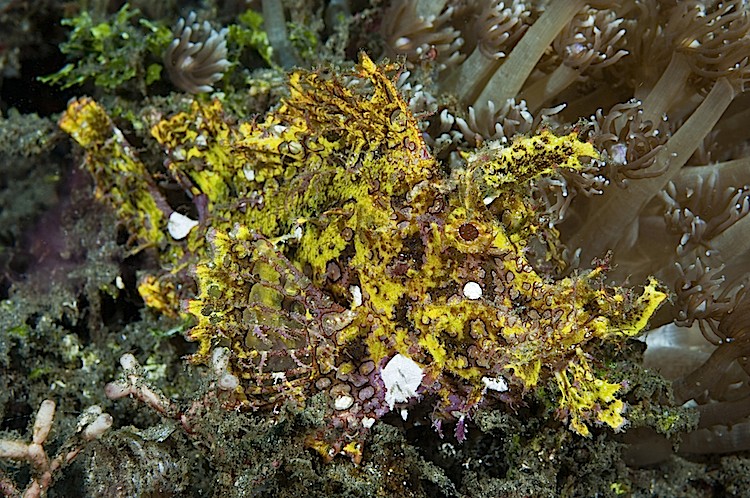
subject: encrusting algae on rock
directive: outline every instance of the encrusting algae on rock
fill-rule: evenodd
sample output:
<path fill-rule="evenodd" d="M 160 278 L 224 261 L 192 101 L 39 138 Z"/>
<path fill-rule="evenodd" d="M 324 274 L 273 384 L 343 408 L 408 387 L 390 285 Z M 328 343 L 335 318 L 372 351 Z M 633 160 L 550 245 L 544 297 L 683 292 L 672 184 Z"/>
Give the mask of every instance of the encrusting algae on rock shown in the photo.
<path fill-rule="evenodd" d="M 592 424 L 622 427 L 624 404 L 616 395 L 620 387 L 599 371 L 591 349 L 602 341 L 638 335 L 666 296 L 653 278 L 640 290 L 606 286 L 604 266 L 564 277 L 545 274 L 528 256 L 530 239 L 544 230 L 545 260 L 556 260 L 556 232 L 543 225 L 532 206 L 529 182 L 559 170 L 579 170 L 599 154 L 574 133 L 559 137 L 548 131 L 503 145 L 493 142 L 463 156 L 464 168 L 450 172 L 430 154 L 416 120 L 384 69 L 362 55 L 355 72 L 297 71 L 290 76 L 290 95 L 262 121 L 226 122 L 219 101 L 195 101 L 189 110 L 156 124 L 151 132 L 168 154 L 167 170 L 196 198 L 205 198 L 200 230 L 193 230 L 186 241 L 167 240 L 166 244 L 183 247 L 194 260 L 199 293 L 186 308 L 198 321 L 188 336 L 201 344 L 192 360 L 206 363 L 218 347 L 229 350 L 228 371 L 240 381 L 233 394 L 232 408 L 262 409 L 288 401 L 302 403 L 321 390 L 329 395 L 329 426 L 308 438 L 308 443 L 328 458 L 344 452 L 359 462 L 362 442 L 372 424 L 395 408 L 404 418 L 419 401 L 435 405 L 430 415 L 437 432 L 450 422 L 459 441 L 465 438 L 465 425 L 480 404 L 496 400 L 514 405 L 533 389 L 553 381 L 560 390 L 558 412 L 577 433 L 588 437 Z M 77 138 L 89 124 L 74 102 L 63 119 L 67 131 Z M 81 140 L 93 169 L 113 166 Z M 207 230 L 208 247 L 198 241 Z"/>

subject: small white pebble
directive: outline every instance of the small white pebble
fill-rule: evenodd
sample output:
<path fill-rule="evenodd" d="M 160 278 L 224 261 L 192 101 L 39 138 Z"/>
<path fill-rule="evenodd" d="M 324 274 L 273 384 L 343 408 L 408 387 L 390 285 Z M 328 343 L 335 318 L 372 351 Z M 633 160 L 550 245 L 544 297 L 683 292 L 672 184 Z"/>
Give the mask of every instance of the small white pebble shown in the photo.
<path fill-rule="evenodd" d="M 483 293 L 481 286 L 476 282 L 470 281 L 465 284 L 463 288 L 463 293 L 466 298 L 472 300 L 476 300 L 482 297 Z"/>
<path fill-rule="evenodd" d="M 369 429 L 372 427 L 376 420 L 374 418 L 368 417 L 364 417 L 362 420 L 362 426 L 367 429 Z"/>

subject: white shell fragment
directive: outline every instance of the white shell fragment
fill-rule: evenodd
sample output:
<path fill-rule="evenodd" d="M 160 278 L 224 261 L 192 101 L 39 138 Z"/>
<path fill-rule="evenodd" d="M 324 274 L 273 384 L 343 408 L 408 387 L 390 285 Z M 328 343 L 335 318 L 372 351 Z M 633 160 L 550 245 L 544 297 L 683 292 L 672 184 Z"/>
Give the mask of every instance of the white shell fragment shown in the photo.
<path fill-rule="evenodd" d="M 463 288 L 463 293 L 466 298 L 472 300 L 476 300 L 482 297 L 483 293 L 481 286 L 477 282 L 471 281 L 465 284 Z"/>
<path fill-rule="evenodd" d="M 352 296 L 352 303 L 354 308 L 361 306 L 363 302 L 363 298 L 361 289 L 358 285 L 353 285 L 348 288 Z"/>
<path fill-rule="evenodd" d="M 505 392 L 509 389 L 506 381 L 502 377 L 492 378 L 486 377 L 482 377 L 481 380 L 485 387 L 485 390 L 493 390 L 499 392 Z"/>
<path fill-rule="evenodd" d="M 239 378 L 231 373 L 226 373 L 220 377 L 218 384 L 218 387 L 222 390 L 229 391 L 233 391 L 239 387 Z"/>
<path fill-rule="evenodd" d="M 217 375 L 221 375 L 226 372 L 229 364 L 229 350 L 224 347 L 219 347 L 214 350 L 212 354 L 212 359 L 211 361 L 214 371 Z"/>
<path fill-rule="evenodd" d="M 193 228 L 199 224 L 198 221 L 193 220 L 186 216 L 174 211 L 169 218 L 167 228 L 169 233 L 174 239 L 179 240 L 184 239 Z"/>
<path fill-rule="evenodd" d="M 396 354 L 386 365 L 381 372 L 381 377 L 386 389 L 385 400 L 388 404 L 391 411 L 397 402 L 404 402 L 413 397 L 417 396 L 417 390 L 421 383 L 424 374 L 422 368 L 415 362 L 411 359 L 401 354 Z"/>

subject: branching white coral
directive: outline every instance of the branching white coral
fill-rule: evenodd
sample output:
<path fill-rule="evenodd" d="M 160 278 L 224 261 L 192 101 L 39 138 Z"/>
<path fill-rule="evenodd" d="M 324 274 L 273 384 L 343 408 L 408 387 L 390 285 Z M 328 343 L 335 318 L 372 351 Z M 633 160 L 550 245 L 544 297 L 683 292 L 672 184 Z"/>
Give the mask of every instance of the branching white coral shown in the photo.
<path fill-rule="evenodd" d="M 54 476 L 61 468 L 74 460 L 83 449 L 87 443 L 100 437 L 112 426 L 112 417 L 97 406 L 90 407 L 80 418 L 76 435 L 69 439 L 56 456 L 50 459 L 44 447 L 50 433 L 54 419 L 56 408 L 54 401 L 45 399 L 41 404 L 34 421 L 32 439 L 30 443 L 9 439 L 0 439 L 0 459 L 8 459 L 28 463 L 32 469 L 32 478 L 22 495 L 25 498 L 36 498 L 44 496 L 52 483 Z M 10 480 L 0 475 L 5 496 L 17 496 L 21 494 Z"/>

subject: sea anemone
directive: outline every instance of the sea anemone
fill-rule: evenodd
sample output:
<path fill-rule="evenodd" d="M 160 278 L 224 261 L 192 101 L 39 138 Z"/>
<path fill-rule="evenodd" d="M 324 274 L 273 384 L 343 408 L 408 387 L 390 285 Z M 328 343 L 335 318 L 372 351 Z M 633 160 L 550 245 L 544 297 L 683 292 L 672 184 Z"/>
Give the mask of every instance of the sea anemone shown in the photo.
<path fill-rule="evenodd" d="M 230 64 L 227 60 L 226 36 L 228 32 L 226 28 L 219 31 L 214 30 L 207 20 L 202 23 L 197 22 L 195 12 L 191 12 L 187 18 L 181 18 L 174 29 L 175 38 L 164 52 L 163 58 L 166 69 L 173 84 L 182 90 L 193 94 L 204 93 L 213 91 L 213 84 L 219 81 Z"/>
<path fill-rule="evenodd" d="M 680 364 L 683 368 L 665 374 L 674 380 L 674 402 L 697 406 L 701 429 L 685 435 L 683 452 L 731 451 L 750 447 L 750 395 L 747 358 L 750 353 L 748 280 L 750 244 L 750 208 L 746 98 L 742 96 L 750 73 L 750 15 L 745 1 L 669 2 L 645 1 L 605 2 L 487 2 L 472 4 L 477 21 L 461 24 L 456 18 L 466 13 L 464 3 L 440 2 L 440 28 L 421 24 L 419 40 L 429 40 L 449 27 L 451 40 L 464 40 L 456 52 L 466 59 L 452 71 L 431 72 L 436 84 L 421 89 L 438 103 L 425 128 L 426 140 L 440 158 L 494 140 L 508 142 L 516 135 L 547 128 L 562 131 L 576 130 L 602 154 L 587 170 L 554 174 L 533 184 L 535 208 L 551 230 L 559 230 L 565 247 L 558 248 L 558 271 L 565 273 L 595 261 L 607 261 L 610 282 L 638 282 L 653 274 L 673 290 L 673 302 L 661 310 L 651 327 L 665 326 L 664 332 L 648 335 L 647 365 Z M 411 20 L 424 10 L 418 2 L 398 3 Z M 690 356 L 702 340 L 701 355 Z M 452 168 L 461 168 L 460 161 L 450 161 Z M 385 39 L 395 51 L 394 37 Z M 732 432 L 720 427 L 735 423 Z M 425 61 L 412 56 L 414 64 Z"/>

